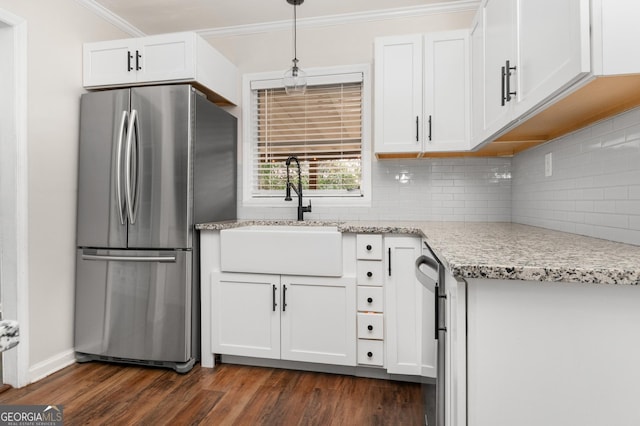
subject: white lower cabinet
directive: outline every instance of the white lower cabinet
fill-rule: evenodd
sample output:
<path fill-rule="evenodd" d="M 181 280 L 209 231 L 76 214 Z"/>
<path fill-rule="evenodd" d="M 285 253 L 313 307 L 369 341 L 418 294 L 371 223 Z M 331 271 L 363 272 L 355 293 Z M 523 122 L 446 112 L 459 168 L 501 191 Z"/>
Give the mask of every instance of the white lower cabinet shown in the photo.
<path fill-rule="evenodd" d="M 291 276 L 214 272 L 212 278 L 211 346 L 214 353 L 232 355 L 342 365 L 356 365 L 356 321 L 353 314 L 356 302 L 355 279 L 346 277 L 338 278 Z"/>
<path fill-rule="evenodd" d="M 279 359 L 281 351 L 280 346 L 280 276 L 270 275 L 230 273 L 216 272 L 212 277 L 211 311 L 212 335 L 212 345 L 214 353 L 243 356 Z"/>
<path fill-rule="evenodd" d="M 281 359 L 340 365 L 356 365 L 355 320 L 353 316 L 356 302 L 355 283 L 353 278 L 340 278 L 281 276 L 282 298 L 281 321 Z"/>
<path fill-rule="evenodd" d="M 436 377 L 436 354 L 437 350 L 435 336 L 434 294 L 423 287 L 415 277 L 415 261 L 422 254 L 421 239 L 414 237 L 385 237 L 384 241 L 387 269 L 385 280 L 386 359 L 387 372 L 394 374 L 419 375 L 427 377 Z"/>

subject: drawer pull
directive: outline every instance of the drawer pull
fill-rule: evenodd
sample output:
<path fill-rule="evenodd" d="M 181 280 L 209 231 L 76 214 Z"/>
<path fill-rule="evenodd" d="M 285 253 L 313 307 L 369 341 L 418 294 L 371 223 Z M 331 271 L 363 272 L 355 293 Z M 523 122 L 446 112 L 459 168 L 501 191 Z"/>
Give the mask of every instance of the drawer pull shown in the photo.
<path fill-rule="evenodd" d="M 369 273 L 368 271 L 366 275 L 368 276 L 367 277 L 371 278 L 373 275 L 373 273 L 369 271 Z"/>
<path fill-rule="evenodd" d="M 372 358 L 373 357 L 373 353 L 369 351 L 368 353 L 367 351 L 367 356 L 368 358 Z"/>
<path fill-rule="evenodd" d="M 368 297 L 367 300 L 368 303 L 372 303 L 373 302 L 373 298 L 372 297 Z"/>
<path fill-rule="evenodd" d="M 371 251 L 372 250 L 372 246 L 371 245 L 367 245 L 366 248 L 367 251 Z"/>
<path fill-rule="evenodd" d="M 371 331 L 373 330 L 373 326 L 372 325 L 368 325 L 367 328 L 370 332 Z"/>

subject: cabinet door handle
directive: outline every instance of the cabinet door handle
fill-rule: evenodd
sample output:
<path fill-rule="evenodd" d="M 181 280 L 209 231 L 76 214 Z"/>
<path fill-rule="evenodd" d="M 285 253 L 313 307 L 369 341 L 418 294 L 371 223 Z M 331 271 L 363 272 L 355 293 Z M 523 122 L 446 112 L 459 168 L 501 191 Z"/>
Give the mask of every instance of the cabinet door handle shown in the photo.
<path fill-rule="evenodd" d="M 133 57 L 130 50 L 129 52 L 128 50 L 127 55 L 127 71 L 129 72 L 133 70 L 131 63 Z"/>
<path fill-rule="evenodd" d="M 419 116 L 416 116 L 416 142 L 419 142 Z"/>
<path fill-rule="evenodd" d="M 428 122 L 428 140 L 431 141 L 432 141 L 432 117 L 433 116 L 429 115 Z"/>
<path fill-rule="evenodd" d="M 373 301 L 373 298 L 369 297 L 368 296 L 367 301 L 370 305 Z"/>
<path fill-rule="evenodd" d="M 136 50 L 136 70 L 140 70 L 143 68 L 140 66 L 140 62 L 141 56 L 138 50 Z"/>
<path fill-rule="evenodd" d="M 389 248 L 388 251 L 388 275 L 391 276 L 391 270 L 392 272 L 391 263 L 391 248 Z"/>
<path fill-rule="evenodd" d="M 372 358 L 373 357 L 373 353 L 369 351 L 368 353 L 367 351 L 367 356 L 368 358 Z"/>
<path fill-rule="evenodd" d="M 283 302 L 282 311 L 285 312 L 286 310 L 287 303 L 286 302 L 286 293 L 287 289 L 286 285 L 283 285 Z"/>
<path fill-rule="evenodd" d="M 272 285 L 272 300 L 273 312 L 277 311 L 276 310 L 277 305 L 276 298 L 276 284 Z"/>
<path fill-rule="evenodd" d="M 373 275 L 373 273 L 369 271 L 369 273 L 368 271 L 366 275 L 368 276 L 367 277 L 371 278 Z"/>
<path fill-rule="evenodd" d="M 367 251 L 371 251 L 372 250 L 372 246 L 371 245 L 367 245 L 366 248 Z"/>
<path fill-rule="evenodd" d="M 370 332 L 371 331 L 373 330 L 373 326 L 372 325 L 368 325 L 367 328 Z"/>
<path fill-rule="evenodd" d="M 501 85 L 502 89 L 501 96 L 501 106 L 505 106 L 506 102 L 506 69 L 504 65 L 502 68 L 501 66 Z"/>
<path fill-rule="evenodd" d="M 510 62 L 508 59 L 506 62 L 506 101 L 509 102 L 512 100 L 512 96 L 515 96 L 517 93 L 517 91 L 512 92 L 511 90 L 511 86 L 510 82 L 512 74 L 514 74 L 511 72 L 516 70 L 516 69 L 515 65 L 514 67 L 510 66 Z"/>

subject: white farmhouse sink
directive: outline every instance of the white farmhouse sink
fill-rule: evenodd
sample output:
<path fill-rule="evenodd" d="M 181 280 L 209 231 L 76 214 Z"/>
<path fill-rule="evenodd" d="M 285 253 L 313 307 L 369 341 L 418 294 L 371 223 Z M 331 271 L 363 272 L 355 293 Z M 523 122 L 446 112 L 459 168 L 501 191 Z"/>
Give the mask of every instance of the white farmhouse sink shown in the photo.
<path fill-rule="evenodd" d="M 221 243 L 221 271 L 236 272 L 261 273 L 291 275 L 334 276 L 342 276 L 342 235 L 335 226 L 281 226 L 255 225 L 224 230 L 220 231 Z"/>

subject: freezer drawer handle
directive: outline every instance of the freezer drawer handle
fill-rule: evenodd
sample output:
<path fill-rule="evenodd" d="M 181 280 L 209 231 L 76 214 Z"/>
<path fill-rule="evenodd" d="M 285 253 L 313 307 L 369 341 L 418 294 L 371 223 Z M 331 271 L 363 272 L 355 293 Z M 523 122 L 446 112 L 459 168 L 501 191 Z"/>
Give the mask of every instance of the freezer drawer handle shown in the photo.
<path fill-rule="evenodd" d="M 176 262 L 176 256 L 142 256 L 138 257 L 134 256 L 123 256 L 101 255 L 95 255 L 83 254 L 82 257 L 83 260 L 110 261 L 121 261 L 144 262 Z"/>

